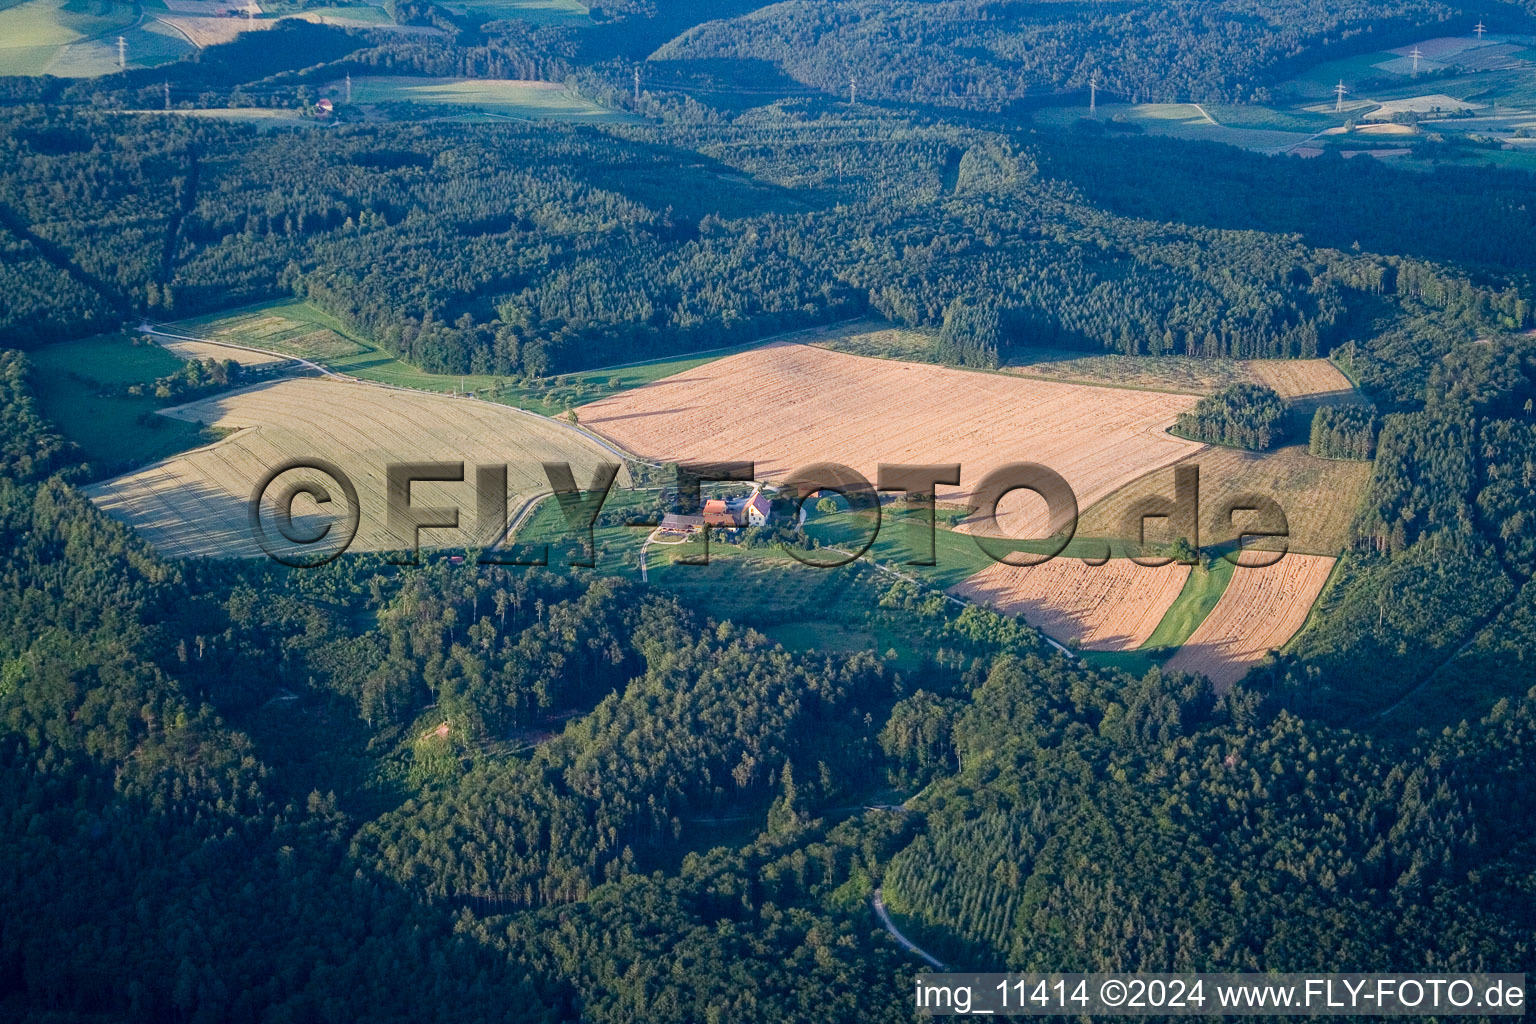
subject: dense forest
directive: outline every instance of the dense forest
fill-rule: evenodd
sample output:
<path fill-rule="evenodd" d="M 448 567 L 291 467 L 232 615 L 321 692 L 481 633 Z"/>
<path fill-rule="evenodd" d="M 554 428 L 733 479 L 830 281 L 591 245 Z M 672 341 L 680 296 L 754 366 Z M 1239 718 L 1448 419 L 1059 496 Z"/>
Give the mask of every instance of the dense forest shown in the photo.
<path fill-rule="evenodd" d="M 1303 50 L 1325 42 L 1344 46 L 1385 24 L 1398 30 L 1447 20 L 1455 9 L 1432 0 L 1332 3 L 1298 0 L 1280 2 L 1131 0 L 1091 8 L 1010 0 L 954 0 L 898 3 L 852 0 L 827 3 L 787 0 L 736 18 L 706 23 L 684 34 L 657 52 L 656 59 L 671 61 L 762 61 L 776 66 L 798 81 L 846 98 L 853 79 L 858 97 L 994 112 L 1047 93 L 1084 92 L 1095 75 L 1101 91 L 1134 102 L 1213 101 L 1244 102 L 1264 99 L 1273 69 Z"/>
<path fill-rule="evenodd" d="M 1341 407 L 1323 406 L 1314 413 L 1311 423 L 1309 437 L 1309 452 L 1320 457 L 1334 459 L 1371 460 L 1375 454 L 1376 440 L 1379 424 L 1374 410 L 1358 407 Z"/>
<path fill-rule="evenodd" d="M 1525 799 L 1536 762 L 1536 338 L 1530 337 L 1536 178 L 1492 167 L 1407 171 L 1368 160 L 1278 160 L 1213 146 L 970 117 L 1081 90 L 1093 73 L 1111 96 L 1250 100 L 1294 61 L 1353 53 L 1451 13 L 1433 1 L 1051 4 L 997 2 L 773 4 L 617 0 L 579 32 L 401 0 L 389 9 L 417 32 L 371 33 L 289 21 L 167 66 L 89 79 L 0 79 L 0 1006 L 0 1018 L 33 1021 L 910 1021 L 911 976 L 924 965 L 888 935 L 870 909 L 877 890 L 905 932 L 958 970 L 1535 970 L 1536 812 Z M 723 589 L 434 557 L 410 566 L 363 554 L 299 573 L 268 562 L 168 561 L 83 496 L 84 457 L 38 409 L 29 355 L 56 341 L 284 296 L 300 296 L 417 368 L 529 378 L 713 348 L 861 315 L 928 329 L 932 361 L 993 369 L 1035 348 L 1148 358 L 1327 357 L 1358 382 L 1375 409 L 1319 408 L 1307 439 L 1316 456 L 1373 463 L 1345 553 L 1297 641 L 1220 694 L 1203 678 L 1079 658 L 1012 619 L 864 563 L 789 584 L 806 608 L 721 604 Z M 264 130 L 224 120 L 122 112 L 175 105 L 304 107 L 344 73 L 536 77 L 569 82 L 633 116 L 601 127 L 403 117 Z M 1279 444 L 1287 413 L 1276 392 L 1246 384 L 1203 400 L 1182 426 L 1188 437 L 1261 449 Z M 766 105 L 682 91 L 627 97 L 629 64 L 666 42 L 648 74 L 784 74 Z M 238 366 L 199 360 L 145 385 L 166 402 L 240 384 Z M 808 613 L 838 642 L 794 640 Z M 859 104 L 811 94 L 842 94 L 855 67 Z"/>
<path fill-rule="evenodd" d="M 6 633 L 0 640 L 6 930 L 0 936 L 6 1011 L 239 1020 L 369 1015 L 387 1019 L 696 1020 L 723 1006 L 737 1019 L 905 1019 L 905 958 L 867 911 L 874 885 L 923 941 L 957 964 L 991 967 L 1303 969 L 1358 961 L 1401 968 L 1484 969 L 1532 962 L 1522 891 L 1536 870 L 1521 793 L 1536 754 L 1532 699 L 1505 699 L 1485 718 L 1414 747 L 1382 746 L 1298 716 L 1285 685 L 1213 693 L 1203 680 L 1093 670 L 1041 645 L 1036 635 L 977 607 L 959 613 L 913 584 L 884 582 L 873 606 L 922 632 L 947 663 L 900 674 L 871 654 L 794 655 L 749 628 L 711 621 L 667 596 L 587 576 L 433 563 L 411 569 L 364 556 L 305 574 L 257 564 L 168 565 L 43 466 L 8 465 L 0 491 Z M 54 449 L 19 376 L 9 392 L 8 445 Z M 862 805 L 885 782 L 928 789 L 902 809 Z M 709 839 L 730 821 L 751 823 L 735 843 Z M 1485 410 L 1507 405 L 1502 394 L 1478 392 Z"/>
<path fill-rule="evenodd" d="M 1194 440 L 1261 451 L 1274 447 L 1285 440 L 1285 404 L 1273 388 L 1249 383 L 1238 383 L 1201 399 L 1191 411 L 1178 415 L 1172 433 Z"/>
<path fill-rule="evenodd" d="M 940 328 L 943 359 L 995 367 L 1021 347 L 1066 347 L 1136 355 L 1173 353 L 1206 357 L 1311 357 L 1350 341 L 1362 318 L 1375 315 L 1386 329 L 1435 317 L 1451 332 L 1524 325 L 1531 311 L 1514 279 L 1476 281 L 1450 267 L 1409 256 L 1314 248 L 1285 235 L 1183 226 L 1109 214 L 1041 175 L 1032 153 L 982 133 L 891 118 L 807 120 L 807 112 L 722 128 L 674 123 L 665 133 L 635 128 L 606 134 L 547 126 L 385 125 L 260 134 L 240 127 L 17 108 L 6 114 L 12 161 L 0 175 L 0 212 L 39 240 L 92 289 L 95 301 L 52 313 L 74 334 L 100 329 L 100 307 L 162 320 L 284 294 L 303 295 L 388 350 L 430 371 L 530 377 L 750 339 L 868 312 L 902 324 Z M 37 343 L 35 311 L 19 304 L 0 332 L 13 346 Z M 808 165 L 805 126 L 823 134 Z M 896 134 L 887 142 L 863 143 L 871 129 Z M 90 139 L 111 134 L 108 162 Z M 309 169 L 301 187 L 291 180 L 294 165 Z"/>

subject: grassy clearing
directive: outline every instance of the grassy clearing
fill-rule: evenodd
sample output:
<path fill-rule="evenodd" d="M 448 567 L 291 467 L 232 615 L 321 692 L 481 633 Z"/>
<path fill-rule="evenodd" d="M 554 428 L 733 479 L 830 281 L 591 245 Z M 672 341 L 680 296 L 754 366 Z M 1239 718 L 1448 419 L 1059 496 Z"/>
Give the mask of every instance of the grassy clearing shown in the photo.
<path fill-rule="evenodd" d="M 519 528 L 506 557 L 525 560 L 546 555 L 541 549 L 548 544 L 547 559 L 551 567 L 568 566 L 573 556 L 584 553 L 582 539 L 571 534 L 557 501 L 544 497 Z M 593 540 L 596 550 L 596 569 L 602 573 L 638 579 L 639 553 L 651 527 L 607 526 L 598 525 L 593 529 Z M 629 490 L 616 486 L 603 505 L 603 516 L 616 512 L 637 513 L 654 505 L 655 491 Z M 652 563 L 660 563 L 662 559 L 653 555 Z"/>
<path fill-rule="evenodd" d="M 934 346 L 938 332 L 933 330 L 900 328 L 872 321 L 860 321 L 816 333 L 806 338 L 807 343 L 816 347 L 854 355 L 917 362 L 935 363 Z"/>
<path fill-rule="evenodd" d="M 1189 104 L 1101 104 L 1095 117 L 1101 121 L 1123 121 L 1148 133 L 1174 137 L 1220 142 L 1254 151 L 1276 151 L 1294 146 L 1316 130 L 1301 114 L 1295 122 L 1278 111 L 1247 114 L 1240 125 L 1226 124 L 1216 117 L 1212 108 Z M 1089 115 L 1088 107 L 1069 107 L 1041 109 L 1035 116 L 1038 123 L 1058 127 L 1066 127 Z M 1297 124 L 1295 130 L 1277 130 L 1266 125 Z"/>
<path fill-rule="evenodd" d="M 1302 110 L 1287 110 L 1255 105 L 1227 105 L 1207 103 L 1203 105 L 1213 118 L 1224 126 L 1238 129 L 1312 133 L 1341 123 L 1341 119 L 1332 115 Z"/>
<path fill-rule="evenodd" d="M 735 549 L 722 545 L 712 547 L 709 566 L 685 565 L 658 559 L 649 572 L 651 582 L 676 594 L 686 604 L 713 618 L 729 620 L 758 629 L 791 649 L 830 652 L 870 651 L 881 656 L 895 650 L 894 666 L 903 672 L 921 667 L 922 654 L 905 635 L 870 614 L 878 600 L 878 588 L 889 581 L 867 566 L 822 569 L 806 566 L 773 549 Z"/>
<path fill-rule="evenodd" d="M 1384 52 L 1372 52 L 1320 63 L 1310 68 L 1281 85 L 1280 89 L 1307 99 L 1333 99 L 1335 83 L 1342 80 L 1349 86 L 1366 81 L 1411 82 L 1412 80 L 1377 67 L 1377 65 L 1394 60 L 1397 55 Z"/>
<path fill-rule="evenodd" d="M 1023 376 L 1056 381 L 1159 390 L 1190 394 L 1205 395 L 1234 384 L 1249 381 L 1251 377 L 1236 360 L 1206 359 L 1184 356 L 1145 357 L 1110 354 L 1085 354 L 1080 351 L 1042 348 L 1019 352 L 1005 367 L 1005 371 Z"/>
<path fill-rule="evenodd" d="M 87 0 L 27 0 L 0 11 L 0 75 L 41 75 L 68 44 L 114 30 L 125 30 L 139 17 L 131 3 L 92 3 Z"/>
<path fill-rule="evenodd" d="M 319 126 L 321 122 L 305 118 L 299 110 L 276 108 L 197 108 L 187 109 L 130 111 L 131 113 L 169 116 L 195 117 L 215 120 L 250 124 L 263 129 L 286 128 L 299 125 L 310 126 Z"/>
<path fill-rule="evenodd" d="M 213 440 L 217 436 L 192 423 L 174 420 L 158 414 L 160 403 L 151 396 L 134 396 L 121 393 L 127 385 L 148 384 L 179 369 L 181 360 L 159 346 L 116 334 L 52 344 L 27 354 L 35 369 L 33 380 L 42 412 L 104 472 L 113 472 L 190 449 Z"/>
<path fill-rule="evenodd" d="M 394 25 L 394 20 L 381 7 L 371 6 L 346 6 L 307 9 L 298 17 L 317 22 L 344 26 L 353 25 Z"/>
<path fill-rule="evenodd" d="M 505 384 L 502 379 L 487 375 L 441 375 L 424 372 L 378 349 L 348 329 L 338 319 L 304 300 L 284 299 L 247 306 L 177 322 L 167 327 L 168 332 L 285 352 L 313 359 L 339 372 L 363 379 L 441 393 L 488 393 Z"/>
<path fill-rule="evenodd" d="M 339 321 L 306 302 L 294 300 L 280 300 L 231 311 L 194 318 L 176 324 L 170 332 L 190 335 L 275 351 L 316 360 L 332 360 L 368 352 L 369 346 L 349 335 Z"/>
<path fill-rule="evenodd" d="M 1165 614 L 1157 628 L 1142 646 L 1142 650 L 1173 648 L 1183 644 L 1214 608 L 1231 579 L 1234 569 L 1233 563 L 1224 558 L 1217 558 L 1210 562 L 1193 568 L 1179 596 Z"/>
<path fill-rule="evenodd" d="M 428 373 L 398 359 L 349 330 L 341 321 L 306 301 L 285 298 L 192 318 L 168 326 L 169 332 L 283 352 L 315 360 L 336 371 L 366 380 L 443 393 L 472 393 L 481 398 L 549 415 L 560 415 L 572 407 L 692 369 L 713 360 L 750 349 L 761 342 L 703 352 L 664 357 L 525 382 L 489 374 L 444 375 Z"/>
<path fill-rule="evenodd" d="M 443 6 L 454 12 L 491 20 L 514 19 L 537 25 L 550 25 L 564 27 L 582 27 L 594 25 L 589 8 L 574 0 L 453 0 Z"/>
<path fill-rule="evenodd" d="M 559 375 L 532 383 L 505 382 L 490 398 L 549 415 L 560 415 L 572 406 L 580 405 L 698 367 L 723 357 L 749 350 L 762 342 L 697 353 L 664 357 L 612 367 Z"/>
<path fill-rule="evenodd" d="M 360 76 L 353 78 L 353 101 L 362 105 L 395 103 L 476 108 L 507 117 L 575 121 L 586 123 L 620 123 L 634 120 L 632 116 L 608 110 L 574 91 L 555 83 L 515 80 L 487 80 L 452 78 L 419 78 L 399 76 Z"/>
<path fill-rule="evenodd" d="M 941 512 L 934 534 L 934 566 L 910 565 L 913 560 L 927 555 L 924 546 L 908 531 L 908 524 L 919 520 L 916 514 L 885 505 L 880 526 L 867 555 L 874 560 L 912 576 L 933 587 L 945 590 L 996 564 L 973 536 L 946 528 L 945 517 Z M 862 547 L 870 532 L 867 518 L 844 511 L 828 514 L 818 513 L 808 501 L 805 531 L 820 544 L 851 551 Z M 1127 552 L 1126 545 L 1091 535 L 1080 529 L 1058 556 L 1065 558 L 1101 558 L 1106 551 L 1123 558 Z M 1054 542 L 1015 540 L 997 543 L 1002 550 L 1040 554 L 1054 550 Z"/>
<path fill-rule="evenodd" d="M 686 605 L 715 619 L 728 619 L 759 630 L 792 650 L 832 652 L 871 651 L 882 657 L 895 650 L 894 666 L 901 671 L 914 671 L 924 663 L 920 646 L 900 629 L 900 623 L 876 614 L 879 596 L 893 580 L 867 563 L 829 569 L 806 566 L 779 548 L 744 548 L 716 540 L 710 542 L 708 565 L 680 564 L 679 559 L 699 556 L 703 550 L 697 541 L 681 545 L 651 545 L 648 554 L 648 584 L 674 594 Z M 521 558 L 538 557 L 540 545 L 549 544 L 548 559 L 552 567 L 564 566 L 578 546 L 572 541 L 557 503 L 545 498 L 518 531 L 512 553 Z M 597 571 L 638 580 L 639 552 L 651 528 L 608 525 L 593 529 Z M 602 509 L 605 522 L 619 521 L 612 513 L 637 513 L 654 507 L 656 491 L 615 489 Z"/>

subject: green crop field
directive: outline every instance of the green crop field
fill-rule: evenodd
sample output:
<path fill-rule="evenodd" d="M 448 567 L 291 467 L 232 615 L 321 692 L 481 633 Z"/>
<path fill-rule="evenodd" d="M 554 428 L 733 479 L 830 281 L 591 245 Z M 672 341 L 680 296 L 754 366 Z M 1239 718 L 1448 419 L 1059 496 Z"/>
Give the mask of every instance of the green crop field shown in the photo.
<path fill-rule="evenodd" d="M 1342 123 L 1343 117 L 1303 110 L 1285 110 L 1259 105 L 1238 105 L 1204 104 L 1204 108 L 1223 126 L 1236 129 L 1312 133 Z"/>
<path fill-rule="evenodd" d="M 553 83 L 512 80 L 477 80 L 454 78 L 419 78 L 399 76 L 360 76 L 353 78 L 353 102 L 361 104 L 403 103 L 474 108 L 505 117 L 578 121 L 588 123 L 614 123 L 632 120 L 630 116 L 608 110 L 574 91 Z"/>
<path fill-rule="evenodd" d="M 1325 62 L 1312 66 L 1279 87 L 1281 91 L 1292 92 L 1300 98 L 1311 99 L 1332 99 L 1336 82 L 1343 81 L 1349 86 L 1368 81 L 1407 82 L 1412 80 L 1374 66 L 1396 58 L 1397 55 L 1383 52 L 1373 52 Z"/>
<path fill-rule="evenodd" d="M 126 395 L 128 385 L 149 384 L 176 371 L 183 362 L 159 345 L 117 334 L 51 344 L 27 354 L 35 369 L 33 380 L 43 414 L 55 423 L 64 435 L 80 446 L 99 472 L 113 472 L 193 448 L 213 438 L 197 425 L 157 414 L 161 404 L 150 395 Z"/>
<path fill-rule="evenodd" d="M 1148 133 L 1187 139 L 1219 142 L 1254 151 L 1270 151 L 1288 148 L 1299 143 L 1319 128 L 1306 123 L 1301 115 L 1293 119 L 1274 111 L 1245 114 L 1240 124 L 1228 124 L 1217 118 L 1208 118 L 1196 104 L 1100 104 L 1096 117 L 1101 121 L 1122 119 Z M 1050 107 L 1037 112 L 1035 118 L 1041 124 L 1066 127 L 1089 115 L 1088 107 Z M 1275 130 L 1281 127 L 1293 127 L 1293 130 Z"/>
<path fill-rule="evenodd" d="M 37 75 L 46 73 L 64 77 L 89 77 L 118 71 L 117 36 L 122 36 L 126 44 L 129 67 L 158 66 L 191 51 L 193 47 L 171 27 L 143 17 L 136 4 L 104 0 L 25 0 L 0 10 L 0 75 Z"/>

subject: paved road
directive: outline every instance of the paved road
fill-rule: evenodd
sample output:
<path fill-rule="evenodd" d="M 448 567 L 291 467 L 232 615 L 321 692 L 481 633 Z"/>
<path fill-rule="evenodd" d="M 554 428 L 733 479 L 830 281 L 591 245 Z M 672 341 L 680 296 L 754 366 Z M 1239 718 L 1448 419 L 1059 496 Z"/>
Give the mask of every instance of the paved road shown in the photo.
<path fill-rule="evenodd" d="M 878 888 L 874 891 L 872 898 L 872 905 L 876 914 L 886 929 L 896 940 L 903 947 L 921 957 L 936 969 L 941 970 L 946 968 L 945 964 L 923 950 L 904 936 L 896 927 L 890 917 L 883 902 L 882 889 Z"/>

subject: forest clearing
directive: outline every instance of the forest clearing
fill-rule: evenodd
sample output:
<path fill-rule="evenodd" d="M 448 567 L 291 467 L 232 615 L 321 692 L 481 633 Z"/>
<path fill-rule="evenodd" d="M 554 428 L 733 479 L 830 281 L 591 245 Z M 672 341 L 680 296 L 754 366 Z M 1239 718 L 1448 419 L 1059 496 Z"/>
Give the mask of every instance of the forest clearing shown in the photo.
<path fill-rule="evenodd" d="M 540 462 L 569 461 L 576 479 L 585 486 L 597 463 L 613 461 L 606 452 L 568 427 L 506 406 L 329 379 L 286 379 L 168 409 L 165 415 L 235 433 L 212 445 L 185 453 L 87 488 L 87 494 L 105 511 L 139 530 L 157 550 L 174 557 L 248 557 L 262 553 L 250 529 L 248 504 L 253 488 L 270 470 L 294 460 L 321 458 L 336 464 L 351 478 L 359 496 L 360 525 L 351 551 L 387 550 L 398 546 L 387 528 L 385 466 L 394 462 L 464 461 L 465 482 L 421 483 L 412 488 L 412 505 L 460 507 L 460 529 L 422 531 L 422 546 L 465 546 L 478 541 L 474 465 L 507 464 L 508 507 L 513 513 L 530 497 L 550 490 Z M 300 529 L 315 529 L 329 521 L 306 497 L 294 502 L 295 522 Z M 294 471 L 294 480 L 316 479 L 315 475 Z"/>
<path fill-rule="evenodd" d="M 879 463 L 960 463 L 961 485 L 938 487 L 940 501 L 962 501 L 988 472 L 1009 463 L 1029 460 L 1047 466 L 1068 480 L 1081 509 L 1151 470 L 1177 461 L 1204 447 L 1165 433 L 1177 414 L 1194 406 L 1193 396 L 1066 384 L 846 354 L 783 342 L 727 357 L 578 408 L 581 424 L 639 455 L 666 461 L 753 460 L 759 480 L 778 482 L 796 470 L 827 461 L 850 466 L 874 481 Z M 1045 518 L 1037 503 L 1007 505 L 999 512 L 999 529 L 1013 537 L 1046 536 Z"/>
<path fill-rule="evenodd" d="M 382 75 L 352 77 L 352 102 L 363 105 L 400 102 L 480 108 L 493 113 L 513 118 L 569 120 L 585 123 L 617 123 L 633 120 L 630 115 L 609 110 L 562 84 L 529 80 L 497 79 L 429 78 Z M 330 83 L 329 90 L 341 91 L 341 83 Z"/>
<path fill-rule="evenodd" d="M 168 331 L 173 334 L 201 337 L 213 342 L 225 342 L 284 353 L 308 359 L 325 360 L 336 359 L 366 351 L 365 346 L 343 334 L 340 323 L 304 302 L 281 300 L 194 318 L 170 325 Z"/>
<path fill-rule="evenodd" d="M 1261 384 L 1273 388 L 1282 398 L 1293 401 L 1356 393 L 1349 381 L 1328 359 L 1271 359 L 1235 360 L 1172 355 L 1153 358 L 1112 354 L 1086 354 L 1065 350 L 1046 349 L 1015 357 L 1004 369 L 1019 376 L 1069 382 L 1161 390 L 1204 395 L 1241 383 Z"/>
<path fill-rule="evenodd" d="M 1204 674 L 1220 690 L 1228 688 L 1271 651 L 1279 649 L 1300 630 L 1329 577 L 1336 560 L 1331 557 L 1290 553 L 1271 566 L 1260 568 L 1238 566 L 1215 608 L 1166 666 L 1167 670 Z"/>
<path fill-rule="evenodd" d="M 948 592 L 1001 612 L 1018 616 L 1059 641 L 1092 650 L 1117 651 L 1134 650 L 1146 642 L 1180 594 L 1191 571 L 1189 566 L 1174 562 L 1154 568 L 1118 558 L 1096 566 L 1076 558 L 1058 557 L 1037 566 L 1012 566 L 999 563 L 969 578 Z"/>

